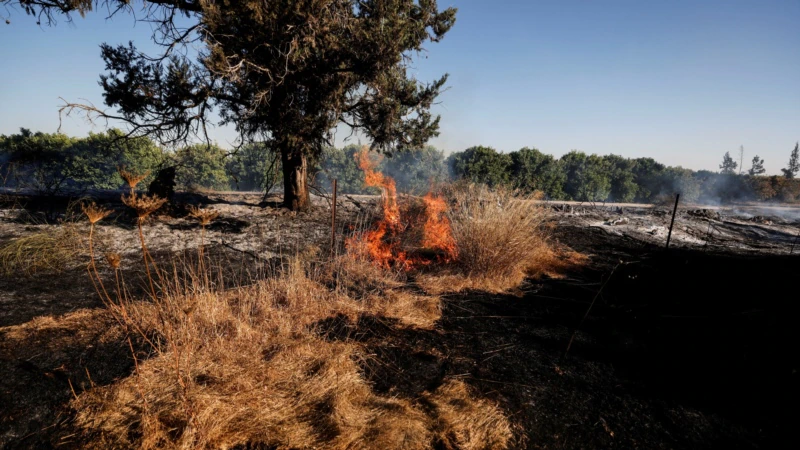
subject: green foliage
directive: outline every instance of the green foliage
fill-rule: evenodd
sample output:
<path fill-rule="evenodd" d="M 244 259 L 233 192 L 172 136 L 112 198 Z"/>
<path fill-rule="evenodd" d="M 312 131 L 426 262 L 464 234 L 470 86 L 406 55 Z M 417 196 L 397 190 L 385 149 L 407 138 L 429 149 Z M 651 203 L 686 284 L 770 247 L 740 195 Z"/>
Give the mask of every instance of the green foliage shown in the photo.
<path fill-rule="evenodd" d="M 695 202 L 701 197 L 701 183 L 694 175 L 692 170 L 679 167 L 668 167 L 663 171 L 662 176 L 663 182 L 661 192 L 666 194 L 679 193 L 683 202 Z"/>
<path fill-rule="evenodd" d="M 791 153 L 789 162 L 786 168 L 781 169 L 783 173 L 785 178 L 790 179 L 794 178 L 800 171 L 800 144 L 796 143 L 795 147 Z"/>
<path fill-rule="evenodd" d="M 609 200 L 617 202 L 632 202 L 636 196 L 638 189 L 633 169 L 636 161 L 620 156 L 611 154 L 603 157 L 604 161 L 608 168 L 608 173 L 610 185 L 610 189 Z"/>
<path fill-rule="evenodd" d="M 71 138 L 62 134 L 33 133 L 23 128 L 19 134 L 7 136 L 0 136 L 0 161 L 5 166 L 3 173 L 10 172 L 13 184 L 19 187 L 32 189 L 39 193 L 53 195 L 67 190 L 76 191 L 83 191 L 87 189 L 116 189 L 124 183 L 117 173 L 117 167 L 125 166 L 139 173 L 152 171 L 164 161 L 163 151 L 147 138 L 125 139 L 123 133 L 113 128 L 105 133 L 92 133 L 86 138 Z"/>
<path fill-rule="evenodd" d="M 481 146 L 469 148 L 463 152 L 455 153 L 448 157 L 448 165 L 452 173 L 455 177 L 469 180 L 475 183 L 482 183 L 492 187 L 508 184 L 510 177 L 512 164 L 512 160 L 510 155 L 497 152 L 494 148 Z"/>
<path fill-rule="evenodd" d="M 391 157 L 383 157 L 376 168 L 395 179 L 397 190 L 404 193 L 421 194 L 427 192 L 430 188 L 432 183 L 438 183 L 447 180 L 444 153 L 431 146 L 418 149 L 411 149 L 394 153 Z M 339 192 L 351 194 L 376 194 L 380 192 L 378 188 L 364 186 L 364 174 L 358 166 L 356 157 L 362 147 L 358 145 L 350 145 L 342 149 L 334 148 L 326 148 L 318 167 L 318 173 L 315 179 L 317 186 L 328 191 L 332 188 L 332 180 L 336 178 Z"/>
<path fill-rule="evenodd" d="M 280 164 L 280 155 L 275 152 L 264 142 L 245 144 L 226 160 L 226 171 L 229 177 L 232 188 L 243 191 L 268 191 L 282 183 L 282 174 Z"/>
<path fill-rule="evenodd" d="M 634 180 L 637 186 L 637 191 L 634 200 L 638 202 L 652 202 L 662 193 L 664 173 L 667 167 L 651 158 L 638 158 L 633 160 L 634 163 L 632 169 Z"/>
<path fill-rule="evenodd" d="M 585 153 L 573 150 L 562 157 L 561 160 L 566 172 L 565 192 L 571 199 L 579 201 L 606 201 L 611 193 L 611 179 L 609 175 L 609 164 L 601 157 L 594 154 L 587 156 Z"/>
<path fill-rule="evenodd" d="M 178 189 L 206 189 L 227 190 L 230 186 L 230 180 L 225 169 L 227 152 L 216 145 L 196 144 L 179 149 L 173 156 L 176 169 L 176 183 Z"/>
<path fill-rule="evenodd" d="M 753 157 L 751 169 L 748 170 L 748 174 L 751 176 L 758 176 L 763 174 L 767 171 L 764 167 L 764 159 L 757 155 Z"/>
<path fill-rule="evenodd" d="M 527 193 L 535 191 L 543 191 L 547 198 L 556 199 L 564 197 L 563 186 L 566 180 L 566 175 L 559 161 L 552 156 L 543 153 L 537 149 L 526 147 L 510 154 L 512 161 L 512 180 L 514 185 Z"/>
<path fill-rule="evenodd" d="M 364 185 L 364 174 L 359 168 L 357 163 L 356 156 L 361 147 L 354 144 L 341 149 L 330 147 L 326 148 L 323 153 L 315 181 L 320 188 L 330 191 L 332 188 L 332 180 L 337 178 L 337 188 L 339 192 L 351 194 L 376 194 L 380 192 L 377 188 L 369 188 Z"/>
<path fill-rule="evenodd" d="M 721 165 L 720 164 L 721 173 L 726 174 L 736 174 L 736 168 L 738 167 L 738 163 L 735 162 L 727 151 L 723 157 L 723 161 Z"/>
<path fill-rule="evenodd" d="M 423 148 L 409 150 L 395 153 L 383 161 L 382 171 L 395 179 L 398 191 L 418 195 L 428 192 L 433 184 L 441 183 L 447 179 L 448 175 L 445 163 L 444 153 L 431 146 L 427 146 Z"/>

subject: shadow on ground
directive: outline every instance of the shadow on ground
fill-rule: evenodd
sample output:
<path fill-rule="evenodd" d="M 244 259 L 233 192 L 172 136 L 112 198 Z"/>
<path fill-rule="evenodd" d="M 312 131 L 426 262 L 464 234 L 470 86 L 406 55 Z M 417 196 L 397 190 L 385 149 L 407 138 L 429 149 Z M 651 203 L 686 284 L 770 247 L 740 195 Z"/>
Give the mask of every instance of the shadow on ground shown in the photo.
<path fill-rule="evenodd" d="M 797 422 L 798 380 L 798 304 L 794 300 L 799 256 L 745 256 L 682 250 L 668 252 L 591 229 L 563 227 L 559 232 L 563 241 L 579 251 L 598 254 L 590 265 L 562 279 L 530 282 L 519 296 L 501 296 L 472 293 L 444 298 L 442 318 L 433 330 L 406 329 L 386 318 L 367 316 L 352 324 L 344 317 L 334 317 L 317 326 L 330 339 L 354 339 L 368 348 L 362 371 L 378 392 L 415 399 L 454 377 L 465 381 L 481 395 L 497 401 L 524 436 L 523 447 L 549 449 L 600 448 L 780 448 Z M 132 359 L 123 335 L 101 308 L 67 318 L 93 326 L 59 322 L 60 318 L 41 318 L 8 328 L 0 338 L 0 430 L 16 437 L 0 440 L 8 448 L 49 448 L 64 442 L 69 433 L 67 405 L 73 388 L 79 392 L 89 384 L 106 384 L 131 373 Z M 569 355 L 563 357 L 568 340 L 596 295 L 598 300 L 577 333 Z"/>
<path fill-rule="evenodd" d="M 443 302 L 443 317 L 435 331 L 399 330 L 382 320 L 368 317 L 357 324 L 336 324 L 336 335 L 365 341 L 373 358 L 364 363 L 364 372 L 378 391 L 413 398 L 451 378 L 461 378 L 486 396 L 497 400 L 524 432 L 526 448 L 568 449 L 586 448 L 780 448 L 797 422 L 798 380 L 798 306 L 792 297 L 800 257 L 750 257 L 679 250 L 669 252 L 584 229 L 563 229 L 576 249 L 610 255 L 563 280 L 546 280 L 528 286 L 523 297 L 470 294 L 450 297 Z M 579 331 L 568 355 L 563 357 L 569 338 L 611 271 L 615 270 Z"/>

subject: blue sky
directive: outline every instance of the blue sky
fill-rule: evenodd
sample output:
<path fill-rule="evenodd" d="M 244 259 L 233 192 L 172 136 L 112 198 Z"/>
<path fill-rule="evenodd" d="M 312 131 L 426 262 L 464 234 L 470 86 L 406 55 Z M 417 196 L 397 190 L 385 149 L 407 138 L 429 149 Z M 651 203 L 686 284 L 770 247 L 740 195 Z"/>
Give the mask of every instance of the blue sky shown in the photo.
<path fill-rule="evenodd" d="M 441 97 L 436 112 L 442 115 L 441 136 L 431 143 L 450 152 L 476 145 L 489 145 L 506 152 L 529 146 L 559 156 L 572 149 L 601 154 L 614 153 L 629 157 L 648 156 L 671 165 L 716 170 L 725 152 L 737 153 L 740 145 L 745 147 L 745 169 L 755 153 L 765 158 L 768 173 L 779 173 L 800 135 L 800 0 L 590 1 L 439 0 L 440 6 L 458 6 L 457 23 L 441 44 L 431 44 L 413 71 L 420 80 L 431 80 L 445 72 L 450 73 L 449 89 Z M 101 11 L 52 28 L 39 26 L 18 11 L 0 11 L 12 24 L 0 26 L 0 133 L 14 133 L 21 127 L 52 132 L 58 127 L 58 96 L 71 100 L 86 99 L 99 105 L 103 104 L 97 76 L 104 70 L 98 46 L 103 41 L 114 44 L 131 41 L 147 49 L 151 29 L 123 15 L 108 21 Z M 61 131 L 74 135 L 84 135 L 93 128 L 80 119 L 68 118 Z M 216 129 L 213 136 L 222 146 L 236 138 L 230 129 Z"/>

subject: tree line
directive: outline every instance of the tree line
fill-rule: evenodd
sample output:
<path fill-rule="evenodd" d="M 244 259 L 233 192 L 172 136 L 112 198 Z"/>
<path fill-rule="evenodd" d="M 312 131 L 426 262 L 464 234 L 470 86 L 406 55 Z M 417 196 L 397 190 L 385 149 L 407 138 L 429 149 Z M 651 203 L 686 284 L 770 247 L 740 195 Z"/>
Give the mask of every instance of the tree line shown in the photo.
<path fill-rule="evenodd" d="M 448 155 L 431 145 L 382 157 L 378 168 L 396 179 L 398 191 L 419 195 L 428 191 L 432 184 L 461 179 L 493 186 L 506 186 L 527 192 L 540 191 L 549 199 L 557 200 L 637 202 L 653 203 L 678 193 L 687 201 L 719 202 L 738 201 L 800 201 L 800 180 L 796 179 L 800 167 L 797 144 L 782 175 L 764 176 L 763 158 L 754 157 L 750 169 L 745 171 L 727 152 L 718 172 L 667 166 L 649 158 L 627 158 L 616 155 L 596 155 L 573 150 L 559 158 L 528 147 L 509 153 L 500 152 L 490 147 L 478 146 Z M 217 145 L 198 144 L 171 149 L 162 147 L 146 137 L 126 139 L 121 131 L 114 129 L 80 138 L 23 130 L 14 135 L 0 135 L 0 176 L 6 188 L 26 188 L 42 194 L 74 193 L 94 189 L 116 189 L 124 184 L 116 169 L 122 167 L 140 173 L 149 172 L 148 184 L 159 170 L 174 166 L 176 187 L 180 190 L 221 190 L 262 191 L 279 190 L 284 181 L 280 152 L 274 150 L 266 143 L 251 143 L 229 151 Z M 312 189 L 329 192 L 332 180 L 336 178 L 340 192 L 354 194 L 377 194 L 374 188 L 366 187 L 355 157 L 361 146 L 350 145 L 342 148 L 327 147 L 310 164 L 309 176 Z"/>

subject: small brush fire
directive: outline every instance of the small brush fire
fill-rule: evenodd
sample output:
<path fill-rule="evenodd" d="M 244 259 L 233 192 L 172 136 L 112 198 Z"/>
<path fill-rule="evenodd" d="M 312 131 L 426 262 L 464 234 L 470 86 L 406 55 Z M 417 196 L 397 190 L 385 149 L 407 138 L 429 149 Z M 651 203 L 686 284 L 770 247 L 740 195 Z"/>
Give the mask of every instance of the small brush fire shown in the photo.
<path fill-rule="evenodd" d="M 356 235 L 346 241 L 347 249 L 359 256 L 367 258 L 379 266 L 388 269 L 393 268 L 407 271 L 436 262 L 449 262 L 454 260 L 457 255 L 457 248 L 447 216 L 447 205 L 444 199 L 431 190 L 420 200 L 424 210 L 419 214 L 408 214 L 401 218 L 401 209 L 398 203 L 395 180 L 377 170 L 377 163 L 371 158 L 368 149 L 364 148 L 356 156 L 359 168 L 365 173 L 365 185 L 382 189 L 381 200 L 382 217 L 372 228 Z M 413 205 L 405 205 L 404 211 L 410 212 Z"/>

